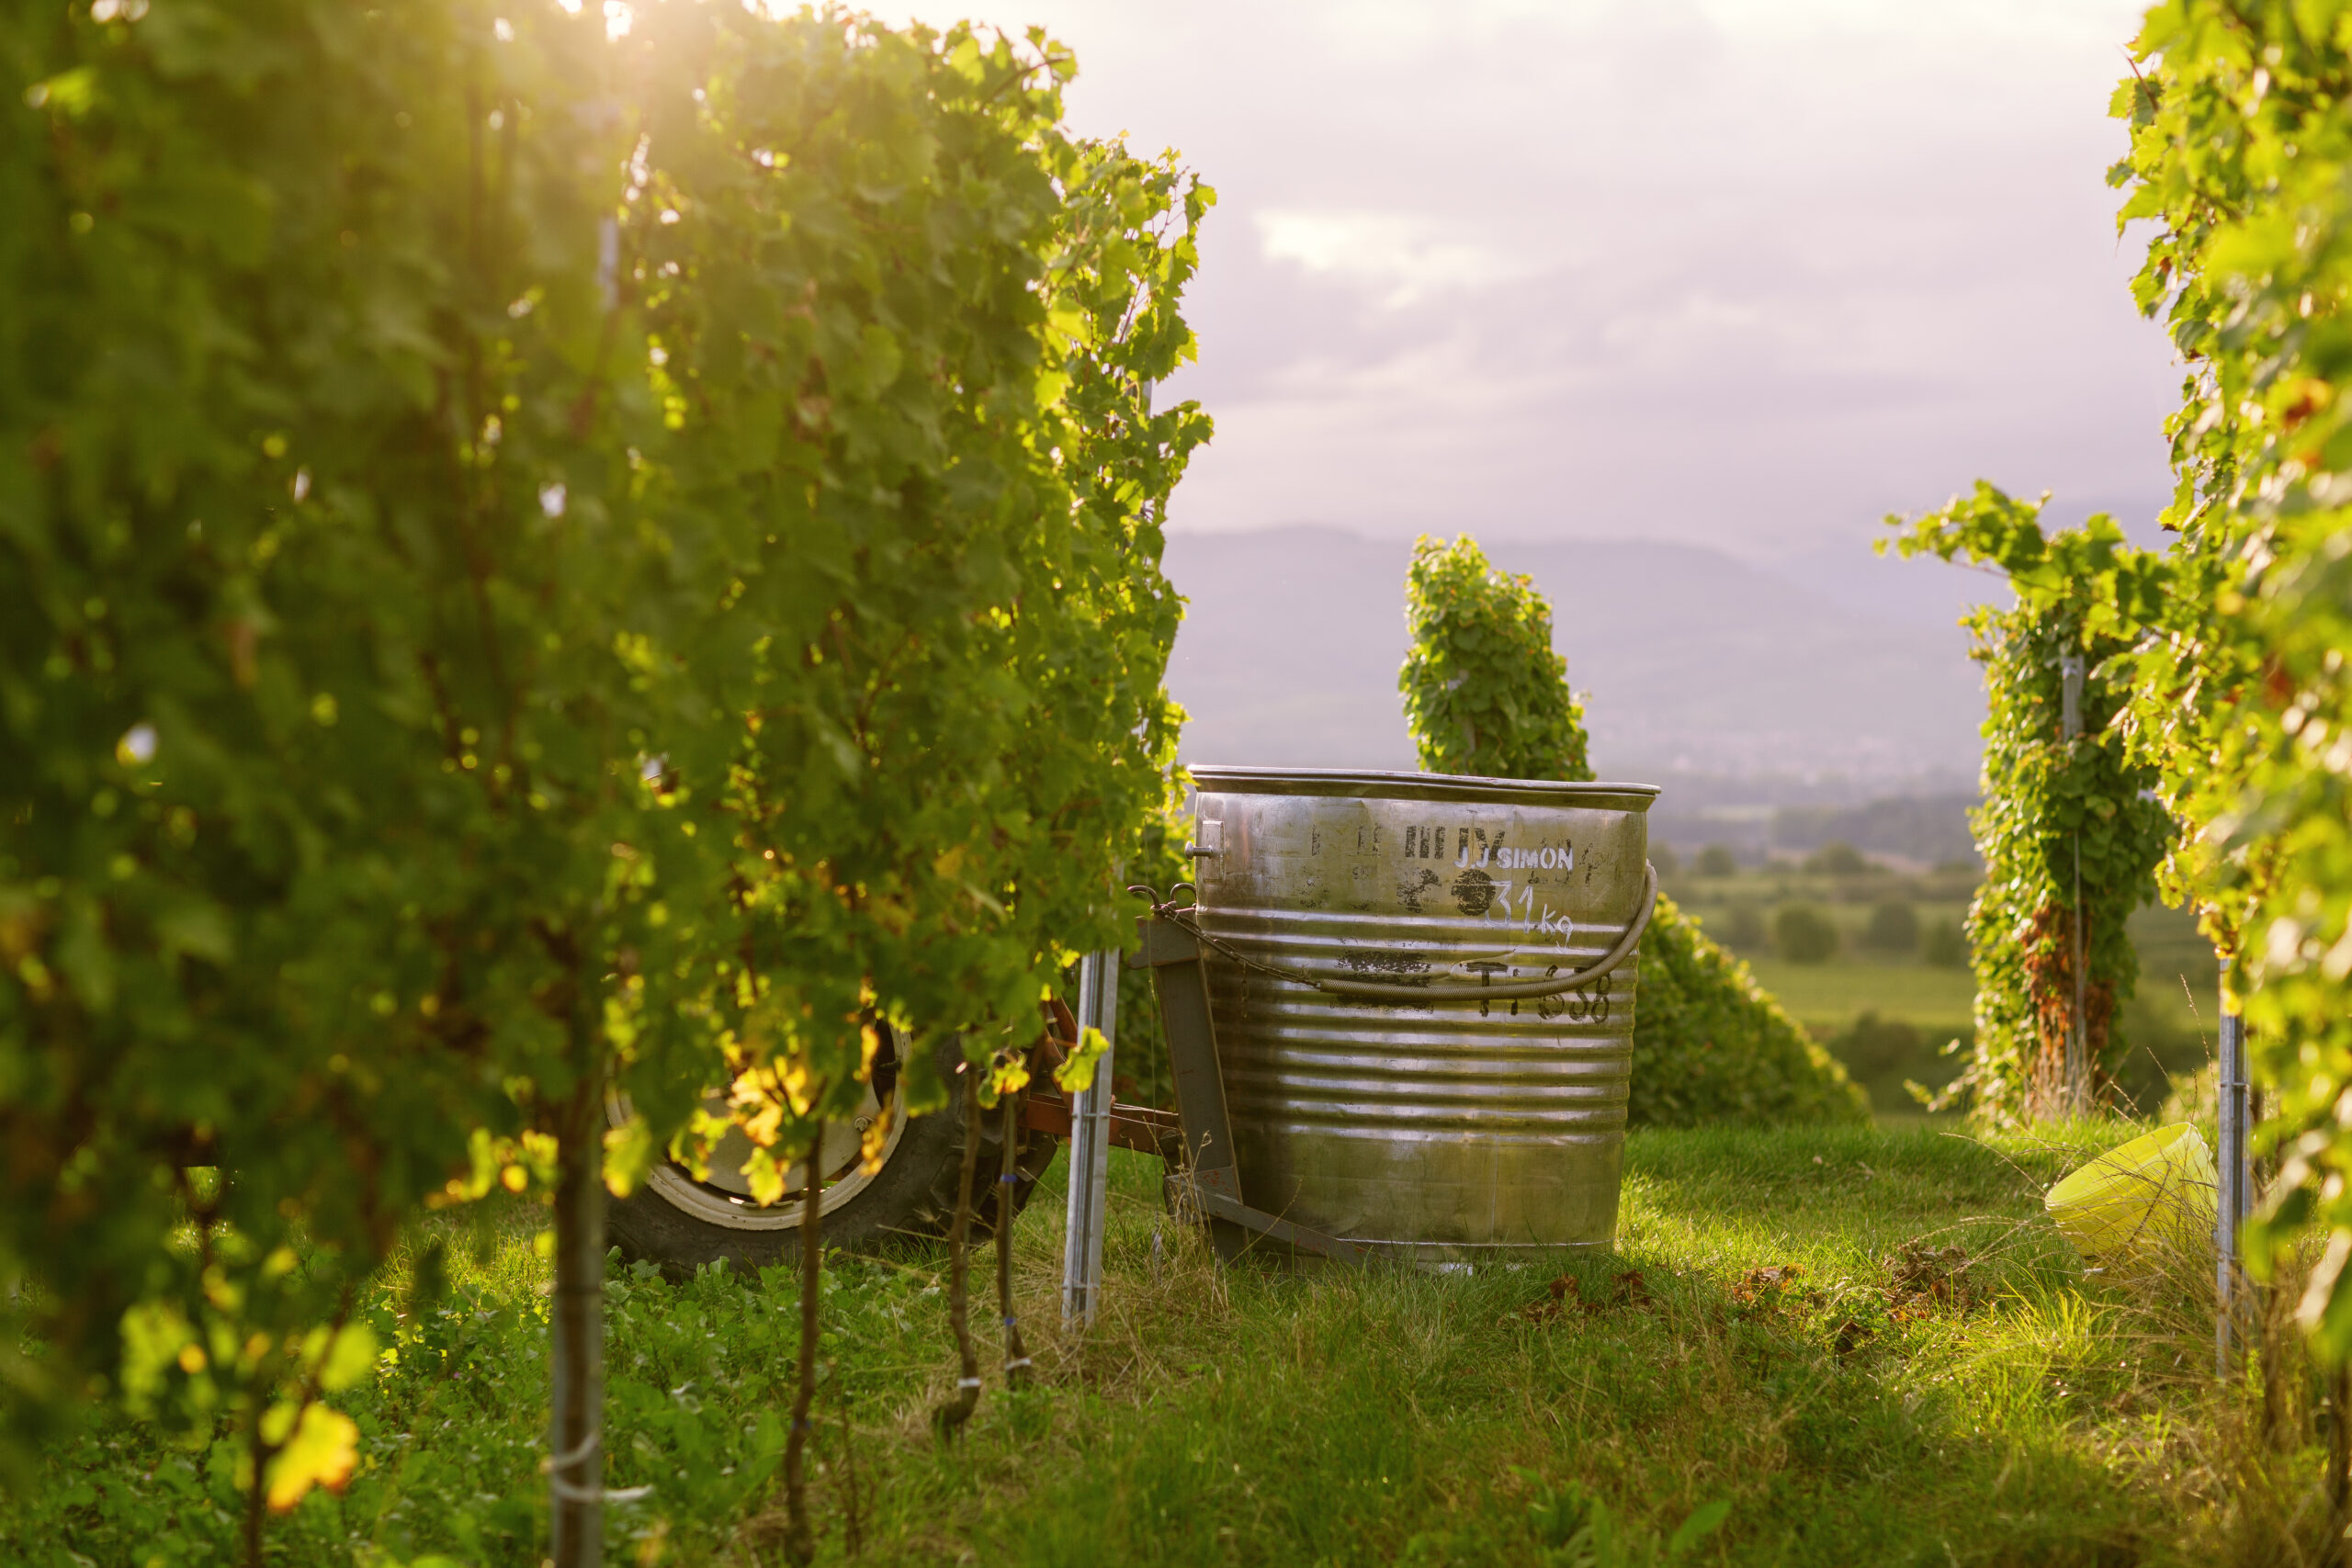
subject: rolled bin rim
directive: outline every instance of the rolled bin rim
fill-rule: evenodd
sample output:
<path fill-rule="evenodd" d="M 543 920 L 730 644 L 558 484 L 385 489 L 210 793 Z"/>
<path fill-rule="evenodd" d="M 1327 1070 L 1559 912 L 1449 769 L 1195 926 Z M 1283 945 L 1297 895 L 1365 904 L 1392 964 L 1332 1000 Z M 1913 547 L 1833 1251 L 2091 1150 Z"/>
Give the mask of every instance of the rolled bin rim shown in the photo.
<path fill-rule="evenodd" d="M 1642 784 L 1522 780 L 1396 771 L 1254 767 L 1224 765 L 1192 765 L 1187 772 L 1199 793 L 1517 804 L 1645 812 L 1660 793 L 1660 786 Z"/>

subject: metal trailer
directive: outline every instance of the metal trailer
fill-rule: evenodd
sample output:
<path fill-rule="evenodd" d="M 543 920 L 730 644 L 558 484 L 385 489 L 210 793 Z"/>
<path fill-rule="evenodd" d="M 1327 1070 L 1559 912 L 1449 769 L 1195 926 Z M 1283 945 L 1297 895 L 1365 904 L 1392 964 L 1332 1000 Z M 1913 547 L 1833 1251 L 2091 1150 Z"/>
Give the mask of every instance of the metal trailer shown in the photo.
<path fill-rule="evenodd" d="M 1065 1098 L 1043 1076 L 1024 1099 L 1023 1171 L 1034 1179 L 1063 1139 L 1072 1153 L 1063 1310 L 1073 1322 L 1091 1322 L 1099 1300 L 1109 1148 L 1119 1145 L 1164 1159 L 1170 1202 L 1206 1224 L 1222 1257 L 1250 1249 L 1351 1263 L 1384 1255 L 1442 1266 L 1613 1241 L 1632 1048 L 1635 949 L 1657 899 L 1645 841 L 1652 786 L 1490 780 L 1430 774 L 1196 767 L 1192 882 L 1149 897 L 1132 954 L 1091 953 L 1081 963 L 1076 1007 L 1051 1032 L 1074 1040 L 1097 1028 L 1112 1046 L 1087 1091 Z M 708 1180 L 673 1169 L 615 1208 L 613 1231 L 626 1249 L 677 1269 L 725 1257 L 752 1264 L 781 1257 L 797 1223 L 793 1205 L 756 1206 L 713 1173 Z M 945 1227 L 961 1118 L 926 1116 L 894 1127 L 894 1152 L 877 1175 L 849 1174 L 826 1190 L 826 1229 L 854 1246 L 864 1236 Z M 1179 1102 L 1174 1111 L 1118 1103 L 1112 1090 L 1117 979 L 1122 964 L 1151 974 Z M 989 1194 L 1016 1208 L 1027 1183 Z"/>

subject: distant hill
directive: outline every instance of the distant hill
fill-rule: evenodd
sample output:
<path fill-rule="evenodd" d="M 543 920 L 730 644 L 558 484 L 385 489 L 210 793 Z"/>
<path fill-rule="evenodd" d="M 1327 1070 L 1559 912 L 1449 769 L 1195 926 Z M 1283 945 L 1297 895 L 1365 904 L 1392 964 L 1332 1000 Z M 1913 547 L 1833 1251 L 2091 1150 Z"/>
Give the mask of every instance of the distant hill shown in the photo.
<path fill-rule="evenodd" d="M 1978 672 L 1946 610 L 1923 611 L 1918 595 L 1891 593 L 1885 615 L 1857 606 L 1850 579 L 1837 599 L 1713 549 L 1669 543 L 1521 541 L 1480 536 L 1498 567 L 1531 574 L 1552 600 L 1571 683 L 1587 697 L 1596 768 L 1604 776 L 1669 782 L 1674 775 L 1849 781 L 1861 794 L 1969 790 L 1974 783 L 1982 706 Z M 1395 684 L 1405 649 L 1402 584 L 1410 545 L 1314 526 L 1247 533 L 1176 535 L 1168 541 L 1167 573 L 1191 604 L 1170 665 L 1170 687 L 1193 714 L 1182 747 L 1187 761 L 1408 768 L 1415 764 Z"/>

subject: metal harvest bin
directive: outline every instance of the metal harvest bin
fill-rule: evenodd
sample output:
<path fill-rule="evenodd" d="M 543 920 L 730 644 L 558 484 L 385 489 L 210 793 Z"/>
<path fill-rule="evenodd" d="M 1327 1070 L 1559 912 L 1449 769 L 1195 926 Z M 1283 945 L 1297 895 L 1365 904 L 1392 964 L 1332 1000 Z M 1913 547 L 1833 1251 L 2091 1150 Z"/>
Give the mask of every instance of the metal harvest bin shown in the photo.
<path fill-rule="evenodd" d="M 1657 879 L 1646 864 L 1646 815 L 1655 786 L 1499 780 L 1433 774 L 1199 767 L 1193 840 L 1196 902 L 1173 895 L 1143 921 L 1143 962 L 1154 969 L 1176 1077 L 1192 1194 L 1230 1252 L 1259 1240 L 1351 1260 L 1385 1252 L 1427 1262 L 1505 1258 L 1549 1249 L 1607 1247 L 1614 1236 L 1629 1079 L 1636 966 L 1627 963 L 1654 907 Z"/>

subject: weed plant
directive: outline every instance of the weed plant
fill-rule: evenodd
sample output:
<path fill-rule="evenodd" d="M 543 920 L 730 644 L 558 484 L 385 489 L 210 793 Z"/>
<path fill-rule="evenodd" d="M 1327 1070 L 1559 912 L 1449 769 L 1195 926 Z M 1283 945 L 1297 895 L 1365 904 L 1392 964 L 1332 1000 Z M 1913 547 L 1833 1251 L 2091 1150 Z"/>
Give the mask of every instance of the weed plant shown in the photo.
<path fill-rule="evenodd" d="M 1986 1144 L 1928 1128 L 1638 1131 L 1628 1140 L 1617 1250 L 1550 1267 L 1452 1273 L 1221 1268 L 1160 1210 L 1157 1163 L 1115 1153 L 1104 1316 L 1091 1335 L 1055 1334 L 1059 1204 L 1043 1192 L 1017 1232 L 1017 1283 L 1038 1377 L 1017 1393 L 996 1378 L 961 1440 L 941 1447 L 928 1419 L 956 1377 L 936 1247 L 831 1261 L 813 1495 L 825 1562 L 1135 1563 L 2316 1563 L 2328 1559 L 2317 1388 L 2281 1321 L 2297 1282 L 2282 1280 L 2239 1377 L 2214 1378 L 2211 1258 L 2192 1248 L 2130 1272 L 2088 1272 L 2041 1213 L 2040 1193 L 2068 1168 L 2138 1129 L 2103 1122 Z M 545 1266 L 535 1246 L 540 1212 L 516 1202 L 417 1235 L 448 1245 L 447 1292 L 417 1311 L 396 1277 L 374 1303 L 390 1353 L 352 1409 L 367 1436 L 365 1464 L 341 1497 L 317 1493 L 272 1527 L 273 1560 L 288 1564 L 536 1563 L 543 1546 Z M 784 1269 L 744 1280 L 714 1270 L 681 1283 L 612 1266 L 608 1486 L 647 1490 L 614 1510 L 615 1562 L 750 1564 L 777 1562 L 784 1526 L 777 1472 L 790 1391 L 797 1286 Z M 235 1540 L 232 1438 L 185 1449 L 124 1423 L 96 1427 L 53 1450 L 32 1490 L 0 1503 L 0 1561 L 42 1568 L 222 1562 Z"/>

